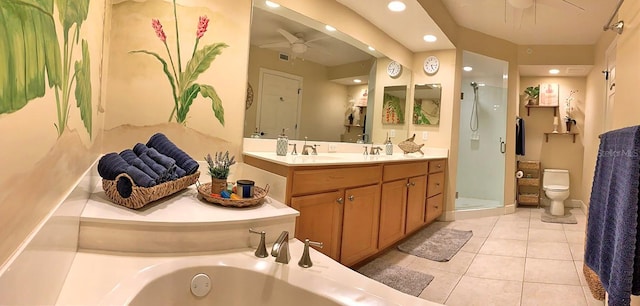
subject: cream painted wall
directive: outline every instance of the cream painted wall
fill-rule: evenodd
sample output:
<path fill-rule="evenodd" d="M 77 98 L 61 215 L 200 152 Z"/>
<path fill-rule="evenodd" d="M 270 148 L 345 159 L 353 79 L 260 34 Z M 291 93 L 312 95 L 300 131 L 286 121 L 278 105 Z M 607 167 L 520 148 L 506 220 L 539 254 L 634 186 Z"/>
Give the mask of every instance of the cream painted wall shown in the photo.
<path fill-rule="evenodd" d="M 154 132 L 163 132 L 180 147 L 194 158 L 199 158 L 209 152 L 228 149 L 234 155 L 240 155 L 243 130 L 247 69 L 251 0 L 206 2 L 190 1 L 178 1 L 177 11 L 180 30 L 180 41 L 183 68 L 185 67 L 192 54 L 199 15 L 207 15 L 210 20 L 207 31 L 200 41 L 199 47 L 216 42 L 223 42 L 229 45 L 212 63 L 210 68 L 198 77 L 197 83 L 212 85 L 221 99 L 224 108 L 225 124 L 221 125 L 214 116 L 210 100 L 199 96 L 194 101 L 187 117 L 186 128 L 167 122 L 174 105 L 170 86 L 159 62 L 151 56 L 140 54 L 131 54 L 130 51 L 143 49 L 154 52 L 167 59 L 167 52 L 163 44 L 156 36 L 151 26 L 152 18 L 160 19 L 167 37 L 167 44 L 172 53 L 174 63 L 178 65 L 172 2 L 159 0 L 142 1 L 122 1 L 113 5 L 112 22 L 114 26 L 111 32 L 110 64 L 108 77 L 107 114 L 105 125 L 105 152 L 116 151 L 131 147 L 138 142 L 145 142 Z M 209 139 L 203 142 L 191 142 L 186 139 Z"/>
<path fill-rule="evenodd" d="M 372 135 L 371 139 L 373 144 L 381 145 L 385 142 L 387 133 L 391 130 L 395 130 L 396 137 L 392 138 L 392 142 L 395 144 L 406 139 L 408 137 L 407 133 L 410 120 L 410 111 L 405 105 L 405 118 L 403 124 L 382 124 L 384 86 L 407 86 L 407 97 L 406 101 L 412 101 L 413 94 L 412 91 L 412 71 L 404 65 L 400 76 L 396 78 L 391 78 L 387 73 L 387 66 L 392 61 L 388 58 L 382 58 L 377 61 L 376 71 L 375 96 L 374 94 L 375 103 L 368 107 L 373 107 L 373 119 L 367 119 L 367 125 L 372 124 Z"/>
<path fill-rule="evenodd" d="M 518 160 L 540 160 L 542 168 L 565 169 L 569 170 L 570 176 L 570 199 L 582 199 L 583 155 L 584 148 L 583 143 L 585 120 L 585 97 L 587 81 L 585 77 L 521 77 L 520 82 L 521 88 L 538 85 L 542 83 L 559 83 L 559 110 L 557 115 L 560 121 L 558 131 L 565 133 L 566 129 L 563 119 L 566 113 L 565 101 L 571 90 L 578 90 L 574 95 L 575 99 L 570 103 L 573 109 L 571 113 L 577 124 L 573 126 L 571 131 L 579 133 L 574 144 L 571 136 L 563 135 L 550 135 L 547 143 L 544 133 L 553 131 L 554 113 L 553 109 L 532 108 L 527 116 L 526 101 L 523 96 L 520 105 L 520 113 L 525 122 L 525 155 Z"/>
<path fill-rule="evenodd" d="M 76 86 L 72 86 L 67 126 L 63 126 L 64 132 L 59 138 L 56 130 L 57 118 L 55 91 L 47 87 L 45 97 L 33 99 L 23 108 L 13 113 L 0 115 L 0 141 L 3 145 L 0 161 L 1 176 L 0 181 L 0 221 L 2 227 L 0 234 L 0 271 L 21 244 L 43 219 L 67 196 L 76 182 L 98 156 L 104 115 L 102 108 L 102 67 L 103 61 L 105 1 L 95 0 L 90 2 L 87 20 L 82 25 L 79 38 L 87 40 L 90 54 L 92 121 L 92 138 L 83 125 L 73 92 Z M 53 14 L 62 55 L 63 41 L 62 25 L 58 21 L 58 14 Z M 73 62 L 81 60 L 81 45 L 74 45 Z M 53 250 L 59 246 L 49 245 Z"/>
<path fill-rule="evenodd" d="M 640 1 L 625 1 L 622 6 L 619 13 L 618 20 L 624 20 L 625 25 L 623 34 L 618 36 L 616 56 L 616 70 L 617 74 L 616 81 L 616 94 L 613 109 L 613 128 L 615 129 L 640 124 L 640 103 L 638 103 L 638 97 L 637 90 L 640 79 L 640 58 L 637 56 L 640 49 Z"/>
<path fill-rule="evenodd" d="M 298 58 L 291 62 L 286 62 L 278 59 L 278 52 L 251 46 L 249 60 L 248 79 L 254 90 L 254 104 L 245 112 L 244 136 L 248 137 L 255 131 L 258 107 L 260 103 L 260 68 L 264 68 L 287 73 L 298 76 L 303 77 L 302 100 L 301 113 L 297 139 L 302 139 L 306 136 L 311 140 L 340 141 L 340 136 L 343 132 L 345 118 L 344 114 L 348 105 L 347 86 L 330 81 L 328 77 L 329 68 L 325 66 Z M 294 138 L 295 134 L 292 130 L 286 133 L 290 138 Z M 267 135 L 268 138 L 275 138 L 274 135 Z"/>

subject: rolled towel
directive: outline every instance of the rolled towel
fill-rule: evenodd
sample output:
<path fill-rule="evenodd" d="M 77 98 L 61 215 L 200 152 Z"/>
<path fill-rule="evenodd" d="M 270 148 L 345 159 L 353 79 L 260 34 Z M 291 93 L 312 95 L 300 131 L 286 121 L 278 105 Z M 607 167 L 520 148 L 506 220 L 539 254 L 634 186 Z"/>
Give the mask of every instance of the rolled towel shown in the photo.
<path fill-rule="evenodd" d="M 159 175 L 141 160 L 132 150 L 128 149 L 127 149 L 125 150 L 124 150 L 119 154 L 125 161 L 141 170 L 152 178 L 152 179 L 157 180 L 159 177 Z"/>
<path fill-rule="evenodd" d="M 101 177 L 108 180 L 114 180 L 120 174 L 126 171 L 129 165 L 119 154 L 115 153 L 110 153 L 105 155 L 99 160 L 98 167 L 98 171 Z"/>
<path fill-rule="evenodd" d="M 177 166 L 175 168 L 175 173 L 178 179 L 179 178 L 186 176 L 186 171 L 183 169 Z"/>
<path fill-rule="evenodd" d="M 146 154 L 155 161 L 159 164 L 168 169 L 176 165 L 176 161 L 172 158 L 160 153 L 155 149 L 150 147 L 146 153 Z"/>
<path fill-rule="evenodd" d="M 160 133 L 157 133 L 150 138 L 146 145 L 150 148 L 155 148 L 158 152 L 174 159 L 178 167 L 186 171 L 186 174 L 189 175 L 195 173 L 198 169 L 199 165 L 196 161 L 170 141 L 166 136 Z"/>
<path fill-rule="evenodd" d="M 132 165 L 127 168 L 126 172 L 133 180 L 137 186 L 144 187 L 150 187 L 154 186 L 158 183 L 148 175 L 141 170 L 136 167 Z"/>
<path fill-rule="evenodd" d="M 148 151 L 149 148 L 144 144 L 140 143 L 137 143 L 133 148 L 133 152 L 138 156 L 139 156 L 147 151 Z"/>
<path fill-rule="evenodd" d="M 161 165 L 156 162 L 145 153 L 144 153 L 138 157 L 158 175 L 158 176 L 163 177 L 161 176 L 166 175 L 167 169 Z M 162 178 L 158 180 L 162 181 Z"/>

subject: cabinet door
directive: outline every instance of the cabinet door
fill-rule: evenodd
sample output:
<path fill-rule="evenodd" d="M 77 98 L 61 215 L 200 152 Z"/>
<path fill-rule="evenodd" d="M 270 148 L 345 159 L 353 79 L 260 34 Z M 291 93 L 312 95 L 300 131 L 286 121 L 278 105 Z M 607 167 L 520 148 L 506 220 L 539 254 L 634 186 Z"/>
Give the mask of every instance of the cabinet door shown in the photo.
<path fill-rule="evenodd" d="M 380 184 L 375 185 L 345 190 L 345 200 L 343 218 L 343 226 L 341 248 L 341 263 L 347 266 L 354 264 L 363 259 L 377 252 L 378 233 L 380 208 Z"/>
<path fill-rule="evenodd" d="M 382 188 L 380 206 L 380 221 L 379 240 L 378 245 L 379 249 L 383 249 L 404 237 L 405 231 L 406 204 L 407 188 L 407 179 L 383 183 Z"/>
<path fill-rule="evenodd" d="M 409 178 L 408 185 L 406 220 L 406 232 L 407 234 L 419 228 L 425 224 L 425 210 L 426 188 L 426 175 Z"/>
<path fill-rule="evenodd" d="M 342 191 L 335 191 L 318 194 L 304 196 L 292 197 L 291 202 L 291 207 L 299 211 L 300 215 L 297 217 L 295 237 L 303 241 L 307 238 L 313 241 L 323 242 L 325 247 L 317 250 L 321 252 L 337 261 L 340 259 L 340 242 L 342 222 L 343 204 L 339 203 L 344 201 Z"/>
<path fill-rule="evenodd" d="M 443 210 L 443 194 L 438 194 L 438 195 L 427 199 L 425 219 L 425 222 L 428 223 L 434 220 L 440 216 L 442 214 Z"/>

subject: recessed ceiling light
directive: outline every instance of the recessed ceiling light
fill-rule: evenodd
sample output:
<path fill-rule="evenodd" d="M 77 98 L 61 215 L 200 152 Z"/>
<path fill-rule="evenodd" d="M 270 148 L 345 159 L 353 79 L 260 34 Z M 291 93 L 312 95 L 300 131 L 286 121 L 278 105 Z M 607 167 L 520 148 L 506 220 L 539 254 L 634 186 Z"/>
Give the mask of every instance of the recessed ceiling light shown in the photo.
<path fill-rule="evenodd" d="M 360 83 L 363 81 L 359 79 L 354 79 L 353 82 L 356 83 Z"/>
<path fill-rule="evenodd" d="M 406 9 L 406 5 L 403 2 L 399 1 L 390 1 L 388 5 L 388 9 L 394 12 L 400 12 L 405 10 Z"/>
<path fill-rule="evenodd" d="M 329 25 L 326 25 L 325 28 L 327 30 L 332 32 L 337 30 L 336 29 L 336 28 L 333 27 Z"/>
<path fill-rule="evenodd" d="M 273 8 L 277 8 L 281 6 L 280 5 L 274 2 L 270 1 L 266 0 L 268 1 L 265 1 L 265 4 L 269 7 Z"/>
<path fill-rule="evenodd" d="M 503 74 L 503 79 L 508 79 L 508 74 Z"/>
<path fill-rule="evenodd" d="M 473 68 L 469 66 L 465 66 L 464 68 L 463 66 L 463 70 L 468 72 L 473 70 Z"/>
<path fill-rule="evenodd" d="M 437 39 L 437 37 L 433 35 L 428 34 L 430 35 L 426 35 L 422 38 L 427 42 L 435 42 Z"/>
<path fill-rule="evenodd" d="M 558 74 L 560 71 L 557 69 L 550 69 L 549 72 L 551 74 Z"/>
<path fill-rule="evenodd" d="M 374 48 L 370 46 L 368 46 L 368 49 L 371 51 L 375 51 L 375 48 Z"/>

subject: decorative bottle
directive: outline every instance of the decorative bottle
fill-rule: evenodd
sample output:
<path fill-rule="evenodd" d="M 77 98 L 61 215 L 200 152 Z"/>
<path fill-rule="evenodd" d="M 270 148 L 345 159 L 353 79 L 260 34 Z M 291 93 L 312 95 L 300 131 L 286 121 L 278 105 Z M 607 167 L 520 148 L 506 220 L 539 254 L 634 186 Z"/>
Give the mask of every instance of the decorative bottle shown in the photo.
<path fill-rule="evenodd" d="M 279 156 L 286 156 L 288 147 L 288 138 L 285 134 L 285 130 L 283 129 L 281 134 L 278 136 L 277 141 L 276 154 Z"/>
<path fill-rule="evenodd" d="M 390 139 L 390 137 L 388 137 L 386 142 L 385 143 L 385 151 L 386 155 L 392 155 L 393 153 L 393 145 Z"/>

